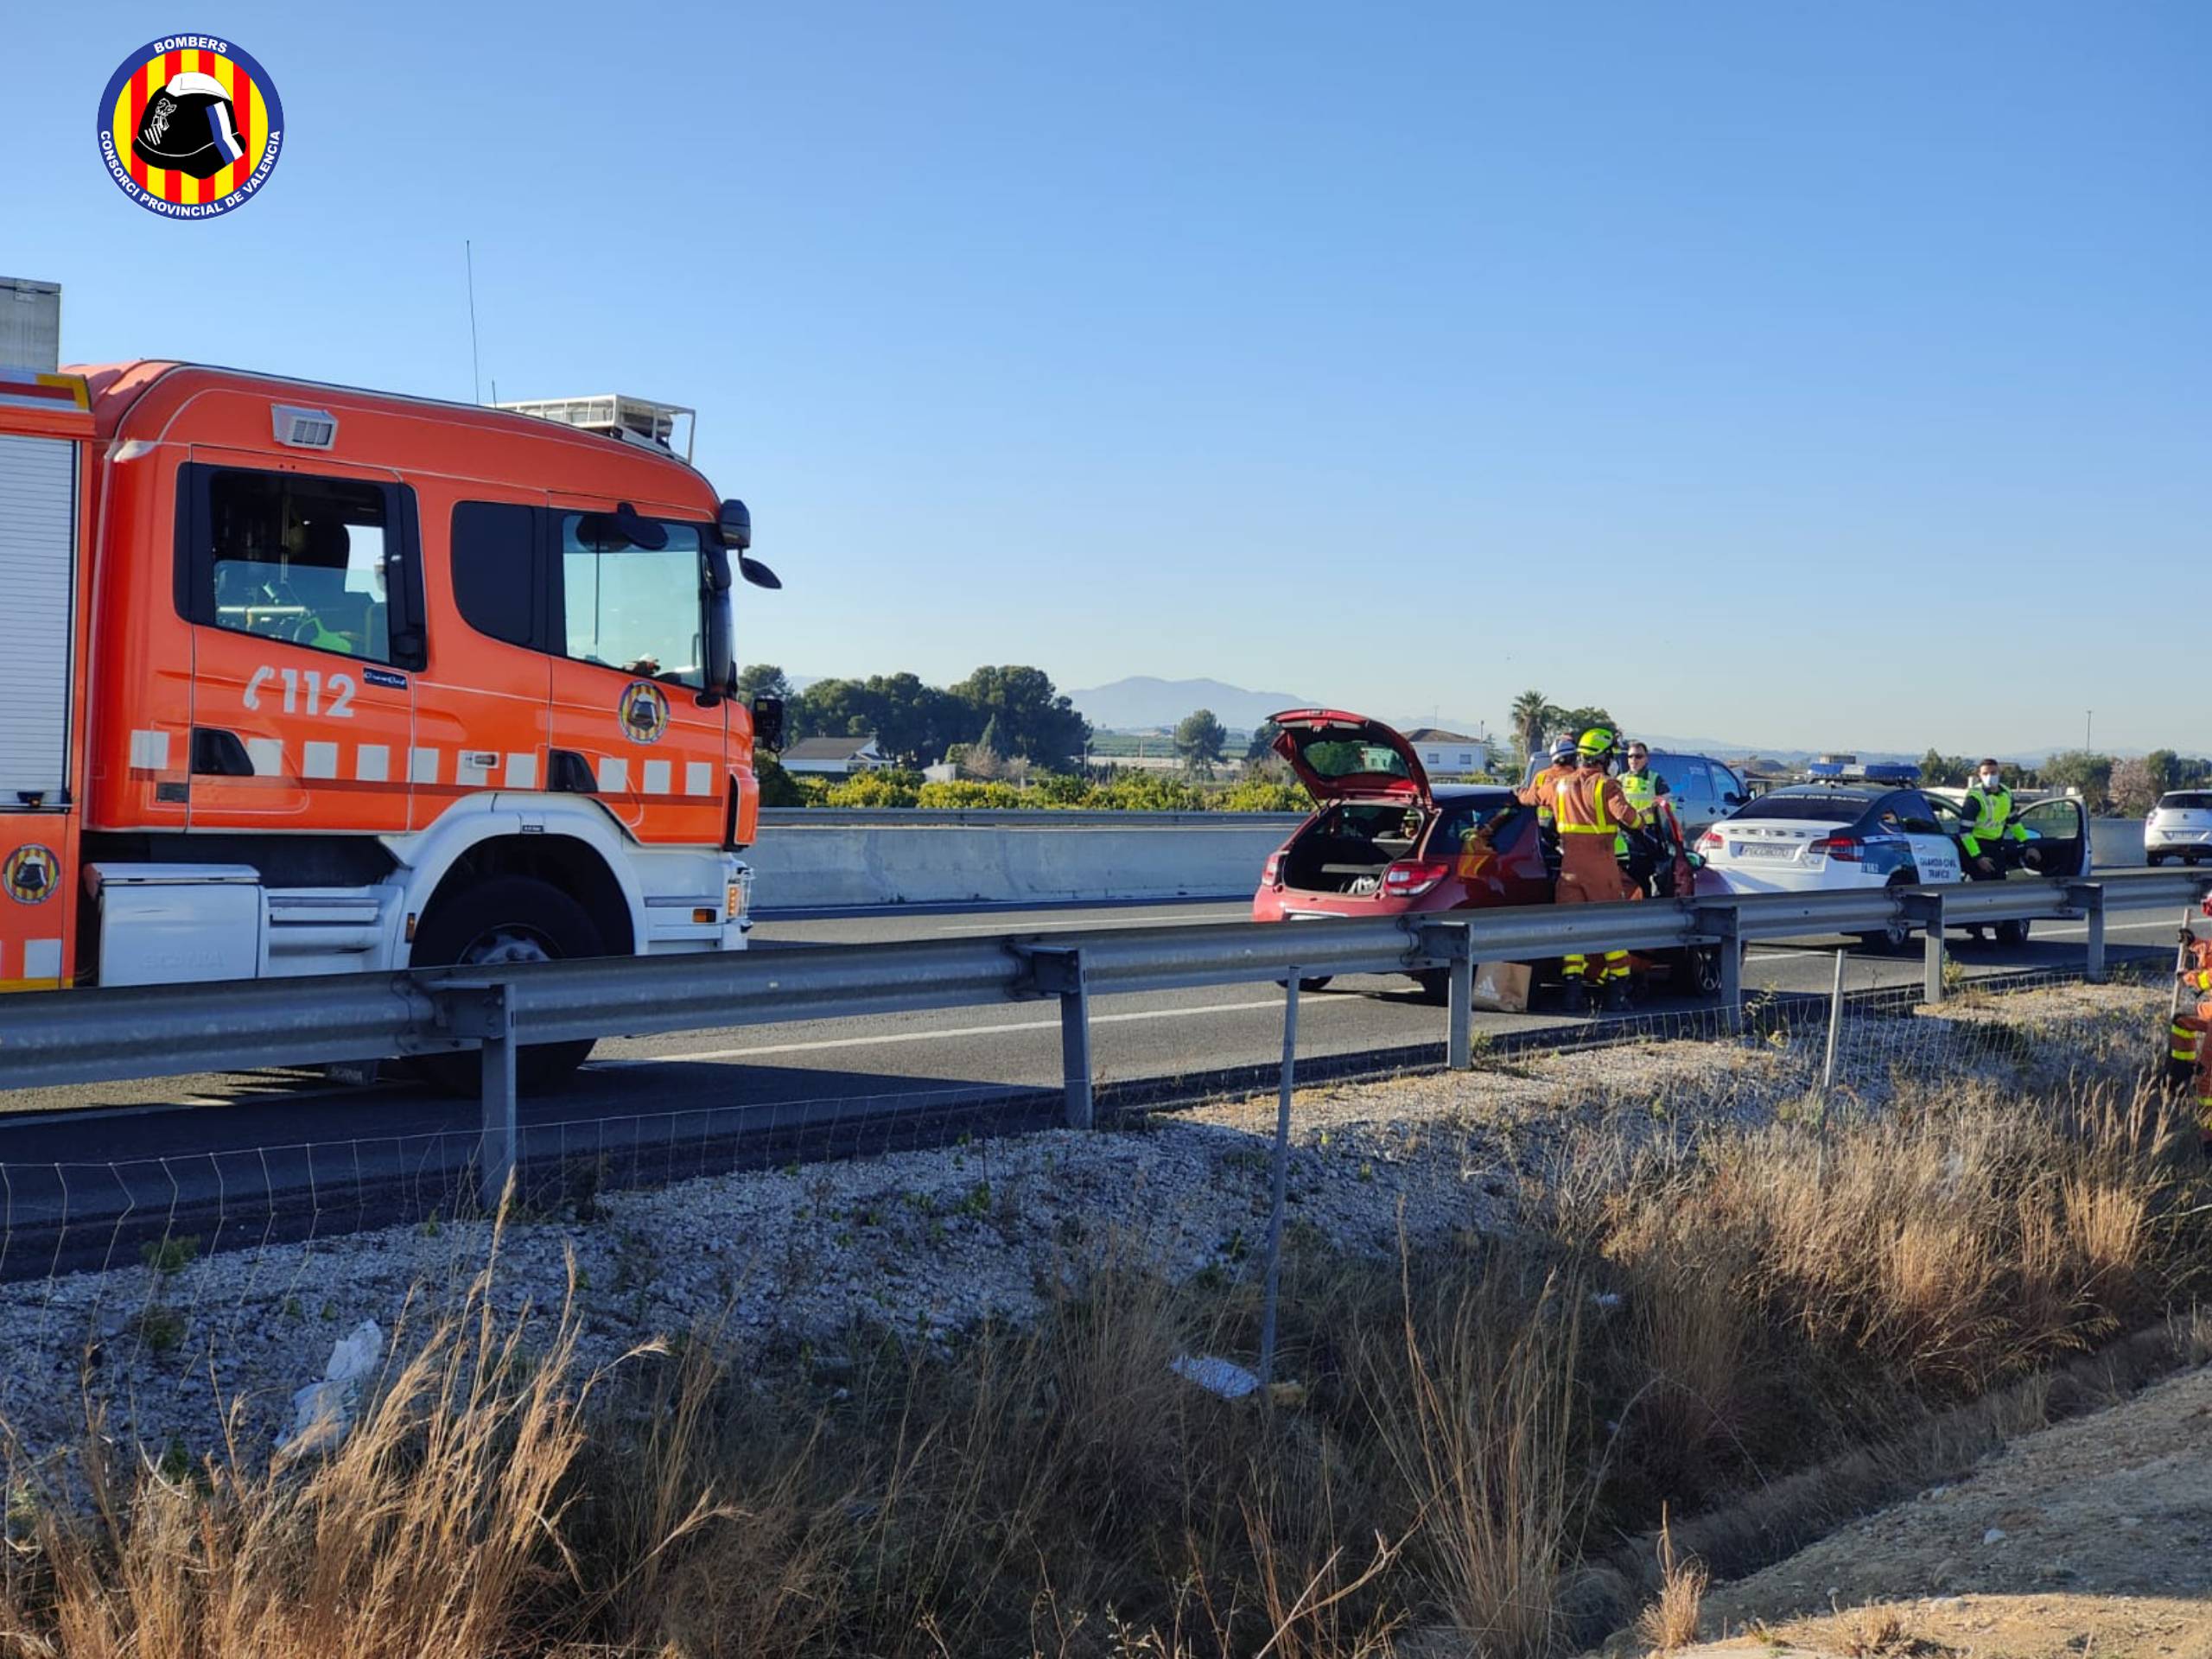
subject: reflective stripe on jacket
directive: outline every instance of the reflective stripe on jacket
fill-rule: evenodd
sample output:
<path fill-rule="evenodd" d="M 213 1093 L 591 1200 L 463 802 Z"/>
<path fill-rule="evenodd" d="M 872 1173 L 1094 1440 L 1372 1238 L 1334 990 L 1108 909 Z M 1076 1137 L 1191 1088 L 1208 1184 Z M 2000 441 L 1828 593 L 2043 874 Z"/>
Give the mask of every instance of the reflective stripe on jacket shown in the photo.
<path fill-rule="evenodd" d="M 1579 768 L 1575 774 L 1559 782 L 1554 804 L 1554 812 L 1560 834 L 1611 835 L 1619 830 L 1640 827 L 1642 817 L 1623 792 L 1617 779 L 1601 772 L 1582 772 Z"/>
<path fill-rule="evenodd" d="M 2012 795 L 2000 785 L 1986 787 L 1977 785 L 1968 790 L 1966 798 L 1968 810 L 1974 816 L 1967 829 L 1967 835 L 1978 840 L 1991 840 L 2005 837 L 2017 840 L 2027 840 L 2027 832 L 2013 819 Z"/>

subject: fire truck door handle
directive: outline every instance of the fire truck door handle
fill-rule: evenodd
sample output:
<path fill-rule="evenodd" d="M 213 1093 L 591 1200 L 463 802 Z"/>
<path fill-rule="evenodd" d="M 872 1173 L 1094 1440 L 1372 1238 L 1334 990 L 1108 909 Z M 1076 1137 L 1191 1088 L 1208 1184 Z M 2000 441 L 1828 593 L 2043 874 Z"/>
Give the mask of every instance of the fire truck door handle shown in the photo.
<path fill-rule="evenodd" d="M 190 734 L 190 771 L 196 775 L 251 777 L 255 770 L 244 742 L 233 733 L 226 729 L 194 727 Z"/>
<path fill-rule="evenodd" d="M 559 792 L 596 793 L 596 782 L 593 770 L 587 758 L 579 753 L 556 748 L 550 751 L 548 779 L 549 790 Z"/>

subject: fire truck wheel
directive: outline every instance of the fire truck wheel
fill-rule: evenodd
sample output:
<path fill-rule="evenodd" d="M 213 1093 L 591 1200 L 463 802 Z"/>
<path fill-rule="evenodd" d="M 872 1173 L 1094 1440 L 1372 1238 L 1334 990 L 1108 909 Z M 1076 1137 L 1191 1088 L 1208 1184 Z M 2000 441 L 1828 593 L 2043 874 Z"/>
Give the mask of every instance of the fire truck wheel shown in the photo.
<path fill-rule="evenodd" d="M 481 882 L 449 897 L 427 913 L 417 931 L 411 962 L 416 967 L 501 965 L 604 955 L 602 937 L 585 910 L 571 897 L 545 882 L 523 876 L 500 876 Z M 524 1046 L 517 1058 L 517 1087 L 535 1093 L 556 1084 L 581 1066 L 594 1044 L 586 1041 Z M 472 1051 L 416 1057 L 416 1068 L 433 1086 L 450 1094 L 471 1097 L 480 1091 L 480 1062 L 477 1052 Z"/>

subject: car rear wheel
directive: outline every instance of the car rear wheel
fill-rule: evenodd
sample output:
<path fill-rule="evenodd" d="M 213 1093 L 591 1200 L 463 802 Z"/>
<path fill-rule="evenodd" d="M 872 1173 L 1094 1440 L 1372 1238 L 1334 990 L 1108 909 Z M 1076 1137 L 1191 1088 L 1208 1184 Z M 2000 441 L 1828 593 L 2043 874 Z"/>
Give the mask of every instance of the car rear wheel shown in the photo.
<path fill-rule="evenodd" d="M 2001 945 L 2016 946 L 2024 944 L 2028 940 L 2031 925 L 2029 920 L 2024 918 L 1999 922 L 1995 925 L 1994 934 L 1997 942 Z"/>
<path fill-rule="evenodd" d="M 520 875 L 492 878 L 450 897 L 430 910 L 418 929 L 410 963 L 416 967 L 497 968 L 605 954 L 601 935 L 581 904 L 549 883 Z M 538 1092 L 563 1081 L 586 1060 L 594 1044 L 588 1040 L 524 1046 L 517 1054 L 516 1077 L 518 1090 Z M 477 1050 L 417 1056 L 414 1063 L 417 1072 L 442 1092 L 467 1096 L 480 1092 L 482 1065 Z"/>
<path fill-rule="evenodd" d="M 2146 864 L 2152 868 L 2160 868 L 2167 861 L 2167 854 L 2153 852 L 2146 854 Z"/>
<path fill-rule="evenodd" d="M 1862 945 L 1868 950 L 1888 954 L 1900 953 L 1909 946 L 1912 935 L 1912 925 L 1902 918 L 1893 918 L 1883 930 L 1859 932 L 1857 936 Z M 1891 891 L 1911 886 L 1912 882 L 1905 872 L 1900 871 L 1889 880 L 1885 889 Z"/>

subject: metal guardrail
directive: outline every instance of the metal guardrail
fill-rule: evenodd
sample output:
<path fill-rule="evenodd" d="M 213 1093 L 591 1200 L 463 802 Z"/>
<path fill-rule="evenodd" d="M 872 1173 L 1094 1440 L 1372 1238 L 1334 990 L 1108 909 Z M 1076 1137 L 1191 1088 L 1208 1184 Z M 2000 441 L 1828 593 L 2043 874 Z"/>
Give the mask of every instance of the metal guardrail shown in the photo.
<path fill-rule="evenodd" d="M 1043 804 L 1027 809 L 963 809 L 789 807 L 760 809 L 759 817 L 763 829 L 815 829 L 891 828 L 904 829 L 1004 828 L 1037 830 L 1118 828 L 1134 830 L 1170 828 L 1231 830 L 1279 826 L 1287 831 L 1304 823 L 1310 814 L 1302 812 L 1159 811 L 1053 808 Z"/>
<path fill-rule="evenodd" d="M 1900 923 L 1925 930 L 1925 996 L 1942 998 L 1943 927 L 2011 920 L 2086 919 L 2088 976 L 2102 977 L 2107 893 L 2123 891 L 2128 908 L 2194 903 L 2212 886 L 2212 873 L 2153 870 L 2083 880 L 2029 879 L 1956 887 L 1700 898 L 1558 908 L 1540 906 L 1304 925 L 1235 923 L 820 947 L 799 950 L 592 960 L 486 969 L 455 969 L 44 994 L 0 999 L 0 1089 L 391 1057 L 478 1046 L 483 1052 L 484 1182 L 493 1201 L 505 1185 L 515 1142 L 515 1047 L 526 1044 L 1057 998 L 1060 1001 L 1067 1122 L 1089 1128 L 1092 1112 L 1088 1003 L 1090 996 L 1359 973 L 1449 972 L 1448 1052 L 1454 1067 L 1468 1064 L 1475 963 L 1550 959 L 1572 952 L 1719 945 L 1723 1006 L 1739 1012 L 1741 945 L 1756 940 L 1881 931 Z"/>

